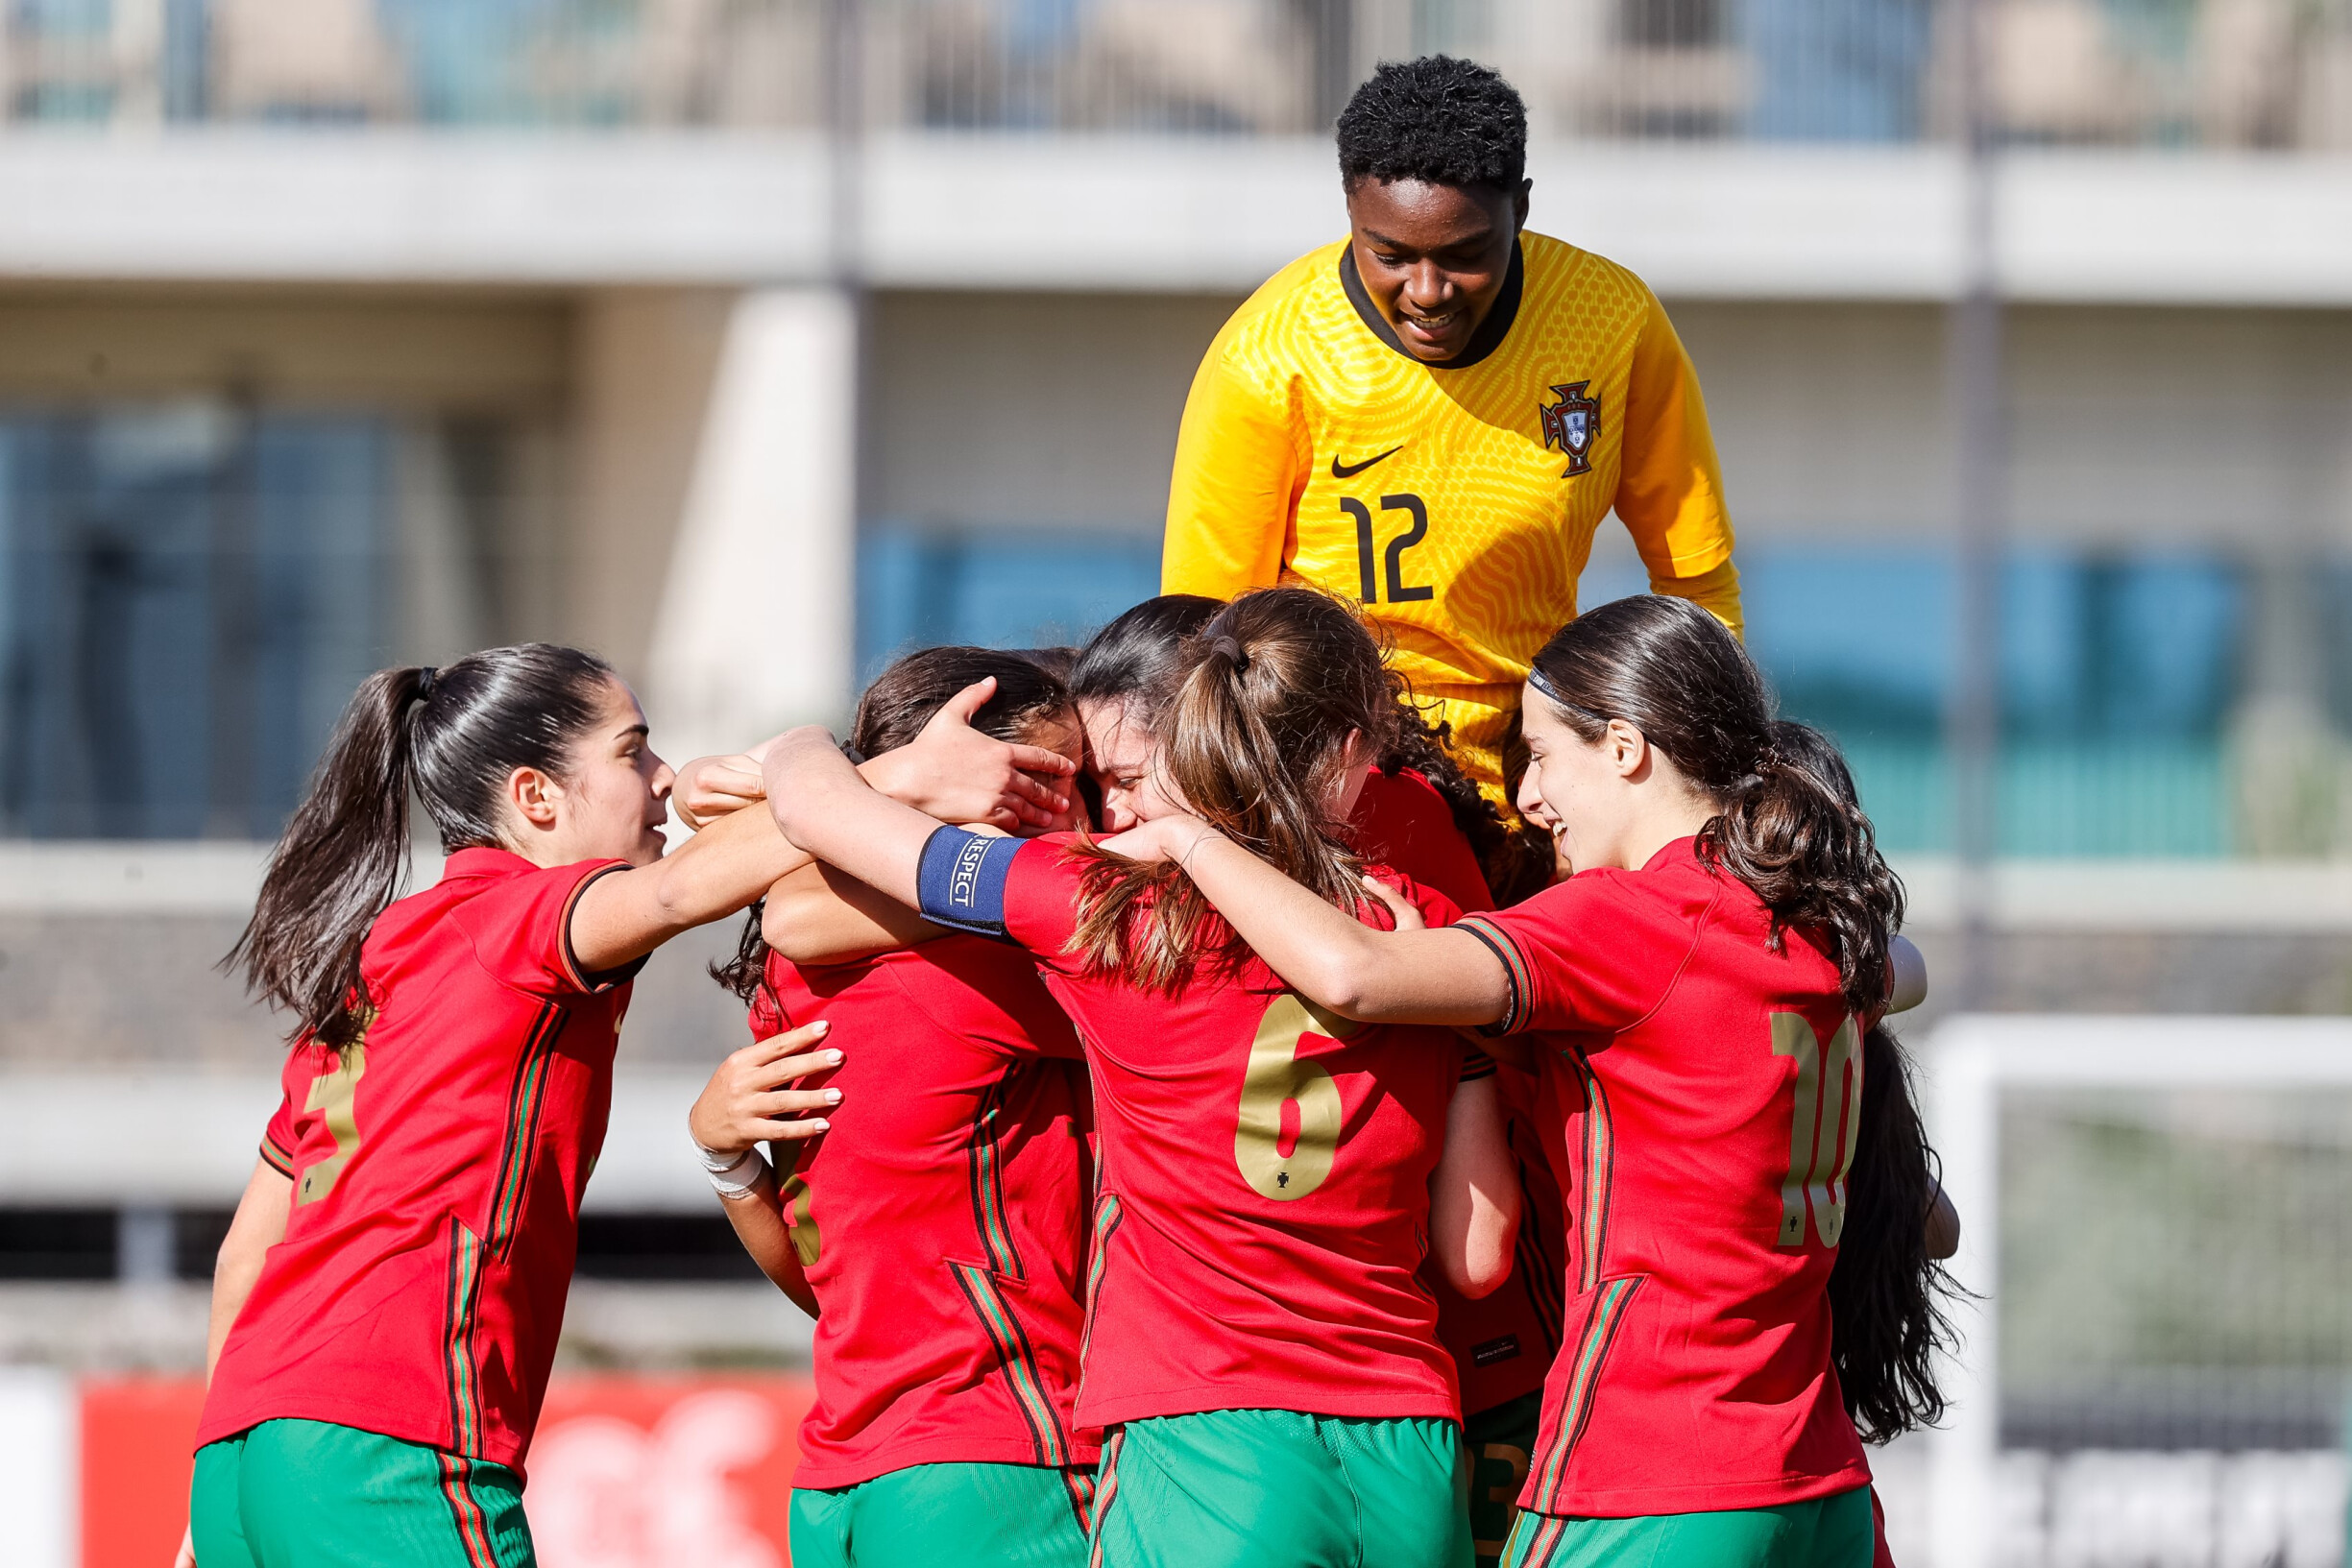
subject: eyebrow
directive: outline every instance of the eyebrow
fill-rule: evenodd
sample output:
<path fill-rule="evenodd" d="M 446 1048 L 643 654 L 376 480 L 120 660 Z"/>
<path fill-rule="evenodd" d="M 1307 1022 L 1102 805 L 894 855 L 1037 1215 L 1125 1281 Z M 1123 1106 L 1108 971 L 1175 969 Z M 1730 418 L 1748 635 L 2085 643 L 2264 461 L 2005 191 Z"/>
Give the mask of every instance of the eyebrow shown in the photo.
<path fill-rule="evenodd" d="M 649 736 L 649 726 L 643 722 L 640 722 L 629 727 L 618 733 L 615 738 L 626 738 L 633 736 L 643 738 Z"/>
<path fill-rule="evenodd" d="M 1449 252 L 1484 246 L 1491 243 L 1495 233 L 1493 226 L 1490 225 L 1472 234 L 1450 240 L 1427 250 L 1442 252 Z M 1374 245 L 1402 250 L 1418 249 L 1391 236 L 1368 228 L 1363 230 L 1364 237 Z"/>

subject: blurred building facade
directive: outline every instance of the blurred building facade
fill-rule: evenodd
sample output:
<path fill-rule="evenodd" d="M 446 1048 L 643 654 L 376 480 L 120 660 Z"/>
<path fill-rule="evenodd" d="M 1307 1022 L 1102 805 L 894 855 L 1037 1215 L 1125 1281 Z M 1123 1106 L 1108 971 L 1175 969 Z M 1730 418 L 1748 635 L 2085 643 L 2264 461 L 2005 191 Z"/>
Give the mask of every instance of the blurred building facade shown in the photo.
<path fill-rule="evenodd" d="M 1345 226 L 1326 126 L 1374 60 L 1443 49 L 1493 60 L 1530 100 L 1535 227 L 1633 265 L 1664 296 L 1705 381 L 1740 538 L 1752 642 L 1790 711 L 1837 734 L 1916 899 L 1915 929 L 1945 970 L 1959 908 L 1947 719 L 1958 672 L 1960 445 L 1949 318 L 1969 275 L 1955 0 L 8 0 L 0 8 L 0 1215 L 19 1274 L 204 1273 L 207 1214 L 232 1200 L 249 1143 L 237 1129 L 85 1259 L 87 1205 L 37 1175 L 40 1130 L 106 1083 L 203 1107 L 206 1081 L 267 1099 L 277 1035 L 209 966 L 236 934 L 260 861 L 351 687 L 371 668 L 530 637 L 596 647 L 636 682 L 673 758 L 846 712 L 861 680 L 916 641 L 1068 641 L 1153 589 L 1167 470 L 1190 373 L 1217 326 L 1263 277 Z M 1992 260 L 2006 321 L 1999 843 L 1989 1006 L 2058 1011 L 2352 1011 L 2352 7 L 2340 0 L 1978 0 L 1994 151 Z M 628 1051 L 670 1098 L 739 1039 L 740 1018 L 682 944 L 640 986 Z M 693 1277 L 662 1213 L 704 1211 L 649 1116 L 641 1175 L 614 1177 L 589 1272 Z M 191 1322 L 67 1297 L 13 1308 L 12 1354 L 183 1359 Z M 589 1291 L 583 1312 L 623 1360 L 694 1314 Z M 1627 542 L 1604 530 L 1587 601 L 1640 589 Z"/>

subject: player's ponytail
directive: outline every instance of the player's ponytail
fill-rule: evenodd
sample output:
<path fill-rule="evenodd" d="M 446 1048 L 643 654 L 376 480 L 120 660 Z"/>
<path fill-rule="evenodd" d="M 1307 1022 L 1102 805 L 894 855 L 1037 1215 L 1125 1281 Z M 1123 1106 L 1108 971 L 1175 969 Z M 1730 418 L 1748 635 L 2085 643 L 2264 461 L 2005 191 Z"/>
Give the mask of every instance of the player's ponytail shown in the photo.
<path fill-rule="evenodd" d="M 1936 1379 L 1935 1354 L 1957 1343 L 1942 1301 L 1959 1289 L 1928 1249 L 1928 1214 L 1939 1193 L 1935 1160 L 1912 1094 L 1906 1053 L 1890 1030 L 1879 1023 L 1865 1032 L 1857 1141 L 1849 1173 L 1846 1222 L 1828 1287 L 1832 1324 L 1831 1356 L 1847 1411 L 1864 1441 L 1880 1442 L 1939 1421 L 1948 1404 Z"/>
<path fill-rule="evenodd" d="M 1676 597 L 1640 595 L 1605 604 L 1565 626 L 1537 654 L 1529 681 L 1577 735 L 1596 741 L 1612 718 L 1634 724 L 1718 810 L 1697 835 L 1700 856 L 1746 881 L 1770 912 L 1775 946 L 1791 926 L 1817 932 L 1840 969 L 1845 998 L 1854 1013 L 1870 1017 L 1882 1008 L 1889 990 L 1888 943 L 1904 908 L 1903 887 L 1876 847 L 1872 827 L 1855 800 L 1802 755 L 1780 743 L 1762 678 L 1734 637 L 1708 612 Z"/>
<path fill-rule="evenodd" d="M 548 643 L 479 651 L 442 668 L 408 666 L 382 670 L 364 681 L 346 710 L 272 857 L 251 920 L 224 964 L 244 971 L 250 989 L 295 1015 L 299 1031 L 341 1050 L 361 1036 L 372 1007 L 360 972 L 361 947 L 374 919 L 396 898 L 407 865 L 409 791 L 420 796 L 447 851 L 502 844 L 502 789 L 515 767 L 534 767 L 560 777 L 567 770 L 571 744 L 595 719 L 612 669 L 592 655 Z"/>
<path fill-rule="evenodd" d="M 1889 1027 L 1878 1022 L 1864 1033 L 1861 1088 L 1844 1228 L 1828 1288 L 1832 1318 L 1831 1357 L 1846 1408 L 1864 1441 L 1879 1442 L 1939 1421 L 1948 1404 L 1935 1376 L 1935 1353 L 1956 1342 L 1942 1301 L 1959 1289 L 1928 1249 L 1928 1214 L 1939 1191 L 1935 1157 L 1914 1097 L 1906 1053 Z M 1858 808 L 1858 795 L 1845 760 L 1829 737 L 1806 725 L 1781 720 L 1772 730 L 1776 750 L 1827 783 L 1842 803 Z"/>
<path fill-rule="evenodd" d="M 1397 688 L 1363 621 L 1339 601 L 1305 589 L 1278 588 L 1248 592 L 1217 612 L 1182 647 L 1188 670 L 1157 731 L 1168 780 L 1194 813 L 1326 901 L 1352 911 L 1363 900 L 1357 859 L 1346 846 L 1346 823 L 1331 812 L 1348 768 L 1381 757 L 1394 741 L 1398 724 Z M 1186 984 L 1202 957 L 1226 970 L 1246 959 L 1249 951 L 1174 863 L 1144 864 L 1098 852 L 1082 877 L 1074 944 L 1092 973 L 1121 973 L 1145 991 L 1173 992 Z"/>

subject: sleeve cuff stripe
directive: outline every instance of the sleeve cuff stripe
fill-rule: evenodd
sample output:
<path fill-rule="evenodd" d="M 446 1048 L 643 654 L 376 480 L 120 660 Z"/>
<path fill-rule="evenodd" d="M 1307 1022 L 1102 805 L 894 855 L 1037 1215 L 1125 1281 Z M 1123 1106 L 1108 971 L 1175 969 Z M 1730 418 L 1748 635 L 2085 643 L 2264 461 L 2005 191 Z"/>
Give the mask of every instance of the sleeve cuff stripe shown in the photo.
<path fill-rule="evenodd" d="M 259 1146 L 259 1155 L 263 1162 L 280 1173 L 290 1177 L 293 1173 L 293 1157 L 288 1153 L 279 1149 L 272 1143 L 265 1141 Z"/>
<path fill-rule="evenodd" d="M 1530 975 L 1518 950 L 1508 934 L 1480 915 L 1465 916 L 1453 929 L 1467 931 L 1484 943 L 1503 965 L 1509 996 L 1506 1012 L 1502 1018 L 1491 1024 L 1481 1026 L 1478 1032 L 1489 1036 L 1500 1036 L 1513 1032 L 1525 1015 L 1530 990 Z"/>
<path fill-rule="evenodd" d="M 605 876 L 631 869 L 626 863 L 617 861 L 593 870 L 576 882 L 565 902 L 561 917 L 560 953 L 564 967 L 576 988 L 583 993 L 594 994 L 607 989 L 634 976 L 645 960 L 641 958 L 596 975 L 585 973 L 573 948 L 571 923 L 578 904 L 590 886 Z"/>

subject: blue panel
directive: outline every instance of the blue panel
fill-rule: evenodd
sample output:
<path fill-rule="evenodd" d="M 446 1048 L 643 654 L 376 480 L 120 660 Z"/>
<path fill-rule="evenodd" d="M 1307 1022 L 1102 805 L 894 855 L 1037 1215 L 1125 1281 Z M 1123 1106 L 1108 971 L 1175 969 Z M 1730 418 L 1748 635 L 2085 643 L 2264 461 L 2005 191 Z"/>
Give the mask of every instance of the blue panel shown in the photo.
<path fill-rule="evenodd" d="M 861 680 L 870 680 L 892 657 L 917 647 L 953 643 L 1013 648 L 1079 642 L 1104 621 L 1158 591 L 1158 540 L 1106 532 L 951 532 L 885 525 L 865 529 L 860 542 L 858 646 Z"/>

